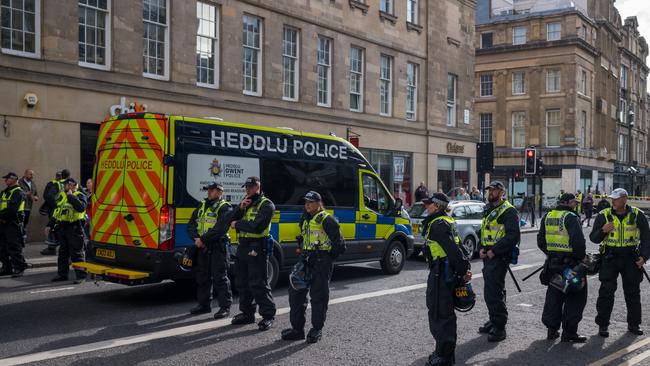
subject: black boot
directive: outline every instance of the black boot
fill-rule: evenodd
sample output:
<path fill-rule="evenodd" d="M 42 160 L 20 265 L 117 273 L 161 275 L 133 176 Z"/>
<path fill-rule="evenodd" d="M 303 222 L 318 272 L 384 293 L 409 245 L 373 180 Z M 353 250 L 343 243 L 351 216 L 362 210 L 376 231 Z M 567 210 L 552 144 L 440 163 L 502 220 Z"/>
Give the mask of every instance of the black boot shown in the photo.
<path fill-rule="evenodd" d="M 304 330 L 298 330 L 291 328 L 287 329 L 284 329 L 281 333 L 281 339 L 283 340 L 292 341 L 297 340 L 301 340 L 305 339 L 305 337 Z"/>
<path fill-rule="evenodd" d="M 608 326 L 599 326 L 599 334 L 600 336 L 605 338 L 609 337 Z"/>
<path fill-rule="evenodd" d="M 429 357 L 425 365 L 426 366 L 451 366 L 454 364 L 453 359 L 442 357 L 438 355 L 438 354 L 434 352 Z"/>
<path fill-rule="evenodd" d="M 262 319 L 258 324 L 258 328 L 260 331 L 264 331 L 268 330 L 273 326 L 274 320 L 273 318 L 264 318 L 266 319 Z"/>
<path fill-rule="evenodd" d="M 561 339 L 561 342 L 581 343 L 585 343 L 587 341 L 587 337 L 579 335 L 580 334 L 574 333 L 570 333 L 568 334 L 563 332 Z"/>
<path fill-rule="evenodd" d="M 487 321 L 483 326 L 479 327 L 478 332 L 484 334 L 488 334 L 494 326 L 491 321 Z"/>
<path fill-rule="evenodd" d="M 255 319 L 254 315 L 250 315 L 242 313 L 241 313 L 232 318 L 231 324 L 235 325 L 239 325 L 250 324 L 255 323 Z"/>
<path fill-rule="evenodd" d="M 306 342 L 309 343 L 317 343 L 322 337 L 322 330 L 313 328 L 308 332 Z"/>
<path fill-rule="evenodd" d="M 220 307 L 220 308 L 214 315 L 214 319 L 220 319 L 228 317 L 230 314 L 230 308 L 228 307 Z"/>
<path fill-rule="evenodd" d="M 639 325 L 635 325 L 637 326 L 628 326 L 628 331 L 633 334 L 639 336 L 644 334 L 643 330 L 640 329 Z"/>
<path fill-rule="evenodd" d="M 197 315 L 201 314 L 210 313 L 211 312 L 211 308 L 209 306 L 205 306 L 197 305 L 197 306 L 191 309 L 190 310 L 190 314 L 193 315 Z"/>
<path fill-rule="evenodd" d="M 502 341 L 506 339 L 506 333 L 505 328 L 500 328 L 494 327 L 488 335 L 488 342 L 498 342 Z"/>
<path fill-rule="evenodd" d="M 560 335 L 557 329 L 549 328 L 548 327 L 547 336 L 547 340 L 554 340 L 561 336 Z"/>

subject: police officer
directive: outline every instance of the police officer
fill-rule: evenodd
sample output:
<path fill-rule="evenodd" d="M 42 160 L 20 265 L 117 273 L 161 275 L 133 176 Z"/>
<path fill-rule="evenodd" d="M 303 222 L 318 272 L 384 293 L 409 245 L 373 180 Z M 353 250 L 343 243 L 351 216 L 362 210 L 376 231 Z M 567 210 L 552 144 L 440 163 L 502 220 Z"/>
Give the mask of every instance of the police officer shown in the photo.
<path fill-rule="evenodd" d="M 304 339 L 305 314 L 307 307 L 307 297 L 308 291 L 311 298 L 312 312 L 312 329 L 308 332 L 306 342 L 315 343 L 321 339 L 329 301 L 329 284 L 333 268 L 333 260 L 344 251 L 345 245 L 341 235 L 338 221 L 323 208 L 321 195 L 317 192 L 311 190 L 303 197 L 305 212 L 300 222 L 301 234 L 299 240 L 302 252 L 306 257 L 308 271 L 311 275 L 310 288 L 297 290 L 290 286 L 289 291 L 290 316 L 291 328 L 282 331 L 281 336 L 282 340 L 297 340 Z"/>
<path fill-rule="evenodd" d="M 585 258 L 586 252 L 585 240 L 579 219 L 575 211 L 578 203 L 574 194 L 566 193 L 561 196 L 558 206 L 547 214 L 541 221 L 541 225 L 537 237 L 538 246 L 547 256 L 546 269 L 544 273 L 547 279 L 557 274 L 562 275 L 567 267 L 574 268 Z M 565 293 L 552 286 L 548 286 L 542 317 L 542 322 L 548 328 L 547 339 L 554 340 L 560 336 L 558 331 L 561 324 L 563 329 L 561 341 L 570 342 L 584 343 L 587 338 L 577 333 L 578 325 L 582 318 L 587 299 L 587 286 L 585 278 L 581 288 Z"/>
<path fill-rule="evenodd" d="M 273 325 L 276 308 L 269 283 L 267 266 L 268 262 L 268 256 L 272 255 L 272 247 L 268 247 L 269 234 L 271 226 L 271 222 L 275 209 L 273 202 L 261 193 L 261 183 L 259 177 L 252 176 L 247 178 L 242 188 L 246 189 L 246 196 L 234 210 L 232 220 L 231 227 L 237 230 L 239 242 L 237 249 L 236 283 L 239 294 L 239 306 L 241 313 L 233 317 L 232 324 L 251 324 L 255 322 L 256 303 L 259 307 L 259 312 L 263 319 L 258 324 L 259 331 L 269 330 Z"/>
<path fill-rule="evenodd" d="M 52 216 L 57 204 L 57 196 L 63 189 L 64 180 L 70 177 L 70 173 L 68 169 L 64 169 L 56 172 L 54 179 L 46 184 L 43 194 L 44 203 L 47 207 L 47 214 L 49 221 L 54 221 Z M 56 247 L 58 244 L 55 236 L 53 232 L 50 232 L 47 237 L 45 242 L 48 246 L 40 252 L 43 255 L 56 255 Z"/>
<path fill-rule="evenodd" d="M 466 283 L 471 279 L 470 264 L 461 249 L 455 221 L 445 213 L 450 199 L 443 193 L 435 193 L 431 196 L 422 200 L 428 213 L 426 227 L 422 230 L 425 241 L 424 253 L 429 265 L 430 270 L 427 283 L 426 300 L 428 311 L 429 328 L 436 342 L 435 351 L 430 355 L 426 365 L 430 366 L 453 365 L 455 361 L 455 351 L 457 339 L 457 326 L 454 308 L 454 289 L 458 278 L 462 277 Z"/>
<path fill-rule="evenodd" d="M 213 182 L 203 188 L 208 194 L 206 198 L 193 213 L 188 224 L 188 236 L 194 240 L 197 251 L 195 273 L 196 271 L 198 305 L 189 311 L 193 314 L 211 313 L 211 301 L 212 293 L 216 294 L 220 309 L 214 315 L 215 320 L 229 316 L 232 302 L 232 294 L 227 273 L 229 264 L 227 248 L 229 242 L 228 231 L 228 220 L 232 210 L 230 205 L 223 197 L 223 185 Z"/>
<path fill-rule="evenodd" d="M 582 215 L 582 204 L 584 196 L 581 190 L 577 190 L 577 196 L 576 194 L 577 204 L 576 212 L 579 217 Z"/>
<path fill-rule="evenodd" d="M 485 207 L 481 230 L 481 247 L 479 254 L 483 261 L 484 295 L 489 314 L 489 321 L 479 328 L 479 333 L 488 333 L 488 342 L 499 342 L 506 338 L 505 326 L 508 318 L 508 314 L 505 299 L 505 277 L 514 251 L 520 240 L 520 234 L 518 212 L 505 198 L 505 186 L 499 181 L 493 181 L 486 188 L 488 192 L 488 203 Z"/>
<path fill-rule="evenodd" d="M 68 280 L 70 261 L 75 262 L 84 261 L 84 236 L 83 229 L 85 217 L 85 211 L 87 203 L 86 197 L 82 192 L 77 190 L 77 182 L 72 178 L 68 178 L 63 181 L 63 190 L 57 194 L 56 207 L 52 215 L 52 219 L 48 224 L 49 231 L 53 231 L 59 244 L 58 261 L 58 275 L 51 279 L 53 282 L 64 281 Z M 85 271 L 75 269 L 75 278 L 74 283 L 79 284 L 85 279 L 86 275 Z"/>
<path fill-rule="evenodd" d="M 24 193 L 17 183 L 18 177 L 15 173 L 11 172 L 3 176 L 7 187 L 2 192 L 0 196 L 0 259 L 2 262 L 2 271 L 0 275 L 12 275 L 12 277 L 18 277 L 22 276 L 27 265 L 22 253 L 23 245 L 23 229 Z"/>
<path fill-rule="evenodd" d="M 603 209 L 596 218 L 590 236 L 591 242 L 600 243 L 602 259 L 599 275 L 601 283 L 596 306 L 597 314 L 595 321 L 599 328 L 599 335 L 603 337 L 609 337 L 608 328 L 613 307 L 619 273 L 622 279 L 624 295 L 627 308 L 627 315 L 628 331 L 636 335 L 642 335 L 644 331 L 640 330 L 641 318 L 640 283 L 643 277 L 642 271 L 645 263 L 650 256 L 650 231 L 646 217 L 638 208 L 627 205 L 628 192 L 621 188 L 616 188 L 608 197 L 612 199 L 612 207 Z"/>

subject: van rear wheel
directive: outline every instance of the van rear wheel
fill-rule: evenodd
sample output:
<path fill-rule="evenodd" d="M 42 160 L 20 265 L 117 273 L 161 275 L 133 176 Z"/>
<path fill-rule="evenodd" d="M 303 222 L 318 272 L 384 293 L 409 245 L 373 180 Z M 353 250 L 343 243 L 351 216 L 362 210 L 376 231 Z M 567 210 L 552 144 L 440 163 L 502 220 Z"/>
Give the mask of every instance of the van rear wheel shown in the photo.
<path fill-rule="evenodd" d="M 271 255 L 268 260 L 267 263 L 267 271 L 269 283 L 271 289 L 274 289 L 277 284 L 279 276 L 279 263 L 275 255 Z"/>
<path fill-rule="evenodd" d="M 389 245 L 388 249 L 380 263 L 382 269 L 384 273 L 389 274 L 398 274 L 403 268 L 406 256 L 406 252 L 402 243 L 397 240 L 393 240 Z"/>

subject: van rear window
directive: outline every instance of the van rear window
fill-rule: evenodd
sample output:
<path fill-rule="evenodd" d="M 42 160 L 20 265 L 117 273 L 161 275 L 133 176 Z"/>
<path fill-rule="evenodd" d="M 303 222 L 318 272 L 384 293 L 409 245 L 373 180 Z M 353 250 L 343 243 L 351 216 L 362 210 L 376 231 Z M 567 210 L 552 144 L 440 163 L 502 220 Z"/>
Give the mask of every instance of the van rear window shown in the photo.
<path fill-rule="evenodd" d="M 323 162 L 276 160 L 263 160 L 262 167 L 262 184 L 264 193 L 277 205 L 301 205 L 304 194 L 311 190 L 319 192 L 323 198 L 323 202 L 326 207 L 356 207 L 357 177 L 354 167 L 347 165 Z"/>

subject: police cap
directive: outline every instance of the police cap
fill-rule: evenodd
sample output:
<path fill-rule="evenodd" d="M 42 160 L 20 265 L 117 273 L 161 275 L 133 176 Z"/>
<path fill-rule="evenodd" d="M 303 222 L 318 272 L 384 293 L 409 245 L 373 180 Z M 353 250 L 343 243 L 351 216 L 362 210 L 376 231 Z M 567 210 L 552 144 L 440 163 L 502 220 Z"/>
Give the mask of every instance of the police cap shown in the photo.
<path fill-rule="evenodd" d="M 248 177 L 245 182 L 242 186 L 242 188 L 247 186 L 251 186 L 256 185 L 260 183 L 260 178 L 256 176 L 250 176 L 252 177 Z"/>

